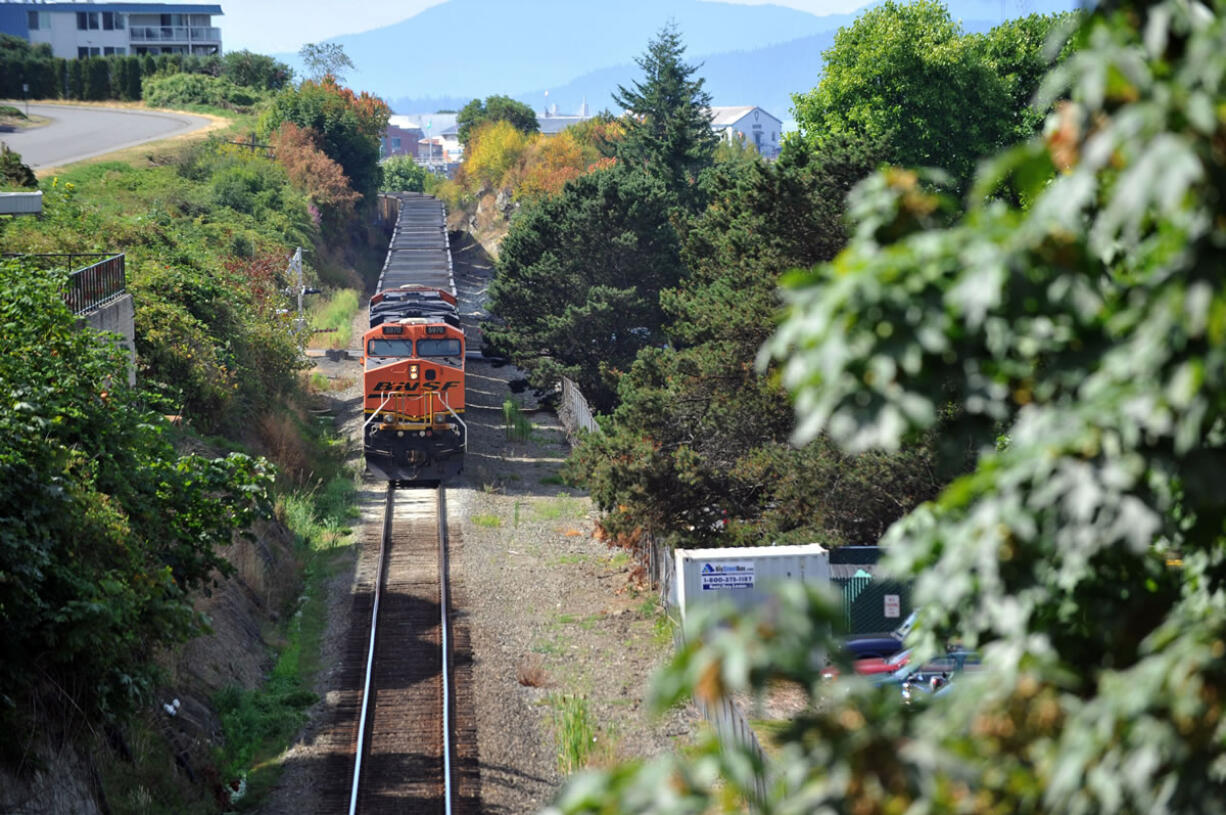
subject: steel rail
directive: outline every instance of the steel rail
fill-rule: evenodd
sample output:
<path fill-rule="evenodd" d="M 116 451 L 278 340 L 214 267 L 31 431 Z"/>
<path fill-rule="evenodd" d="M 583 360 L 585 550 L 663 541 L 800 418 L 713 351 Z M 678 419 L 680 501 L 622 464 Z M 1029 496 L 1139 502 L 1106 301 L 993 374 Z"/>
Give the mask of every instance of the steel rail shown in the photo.
<path fill-rule="evenodd" d="M 444 811 L 447 815 L 452 815 L 453 784 L 452 771 L 452 669 L 448 579 L 448 542 L 446 518 L 445 490 L 440 484 L 437 489 L 437 510 L 440 620 L 441 638 L 442 716 Z M 373 671 L 379 610 L 382 593 L 385 564 L 390 549 L 395 490 L 395 482 L 389 482 L 385 506 L 385 514 L 378 557 L 371 616 L 369 644 L 363 687 L 349 809 L 349 815 L 356 815 L 362 767 L 362 757 L 365 751 L 366 729 Z"/>
<path fill-rule="evenodd" d="M 390 541 L 394 511 L 395 484 L 389 481 L 385 506 L 385 514 L 378 556 L 378 561 L 374 586 L 369 643 L 359 720 L 359 726 L 348 815 L 356 815 L 359 785 L 365 742 L 365 732 L 367 720 L 375 650 L 375 644 L 384 565 L 386 550 Z"/>
<path fill-rule="evenodd" d="M 448 547 L 445 496 L 444 487 L 440 484 L 437 489 L 438 500 L 439 558 L 442 660 L 443 742 L 444 807 L 445 815 L 452 815 L 452 769 L 451 765 L 452 743 L 451 675 L 450 627 L 448 581 Z"/>

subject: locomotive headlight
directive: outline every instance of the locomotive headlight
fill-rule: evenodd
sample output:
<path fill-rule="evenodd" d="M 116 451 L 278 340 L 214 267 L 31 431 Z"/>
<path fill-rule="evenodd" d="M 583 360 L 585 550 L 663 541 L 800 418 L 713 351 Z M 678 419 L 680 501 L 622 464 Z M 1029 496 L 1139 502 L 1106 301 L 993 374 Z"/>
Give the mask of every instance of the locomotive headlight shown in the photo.
<path fill-rule="evenodd" d="M 419 377 L 419 366 L 415 364 L 409 366 L 409 378 L 412 380 L 417 380 Z"/>
<path fill-rule="evenodd" d="M 404 434 L 404 430 L 400 430 L 398 431 L 397 432 L 397 437 L 399 438 L 403 438 Z"/>

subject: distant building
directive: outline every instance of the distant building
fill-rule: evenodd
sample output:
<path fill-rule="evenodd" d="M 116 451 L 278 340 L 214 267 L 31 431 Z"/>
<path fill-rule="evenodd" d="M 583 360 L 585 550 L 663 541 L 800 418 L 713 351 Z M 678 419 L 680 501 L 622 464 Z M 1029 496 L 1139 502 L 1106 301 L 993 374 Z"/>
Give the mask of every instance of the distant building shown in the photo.
<path fill-rule="evenodd" d="M 457 113 L 428 113 L 424 114 L 396 114 L 389 117 L 389 122 L 381 141 L 380 149 L 382 158 L 398 155 L 411 155 L 421 164 L 437 166 L 457 163 L 461 160 L 462 148 L 458 140 Z"/>
<path fill-rule="evenodd" d="M 216 55 L 223 51 L 220 29 L 213 26 L 212 17 L 224 14 L 220 6 L 152 3 L 77 3 L 67 2 L 13 3 L 0 3 L 0 32 L 25 39 L 34 44 L 45 43 L 50 45 L 54 56 L 64 58 L 172 53 L 179 54 Z"/>
<path fill-rule="evenodd" d="M 399 124 L 390 121 L 380 142 L 380 158 L 386 158 L 396 156 L 410 156 L 416 160 L 419 156 L 418 145 L 425 136 L 424 131 L 420 128 L 407 123 Z M 404 118 L 393 116 L 392 120 Z"/>
<path fill-rule="evenodd" d="M 541 134 L 553 136 L 574 125 L 592 118 L 590 116 L 576 115 L 560 115 L 547 112 L 537 114 L 537 119 Z"/>
<path fill-rule="evenodd" d="M 550 106 L 547 110 L 535 113 L 541 134 L 549 136 L 553 136 L 574 125 L 592 118 L 585 97 L 576 115 L 558 114 L 556 104 Z"/>
<path fill-rule="evenodd" d="M 742 141 L 755 147 L 760 155 L 766 158 L 776 158 L 780 153 L 782 133 L 782 121 L 757 106 L 738 106 L 724 107 L 714 106 L 709 109 L 712 130 L 728 143 Z"/>

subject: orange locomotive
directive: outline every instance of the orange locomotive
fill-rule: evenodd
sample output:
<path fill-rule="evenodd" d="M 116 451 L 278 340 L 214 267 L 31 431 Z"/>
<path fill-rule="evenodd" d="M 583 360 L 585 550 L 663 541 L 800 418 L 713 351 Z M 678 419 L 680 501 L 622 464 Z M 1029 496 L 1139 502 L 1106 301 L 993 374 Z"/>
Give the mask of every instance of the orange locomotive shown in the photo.
<path fill-rule="evenodd" d="M 465 395 L 465 339 L 456 306 L 455 288 L 442 204 L 429 196 L 400 194 L 400 213 L 379 284 L 370 304 L 370 328 L 363 337 L 365 444 L 366 467 L 379 478 L 400 482 L 443 481 L 462 472 L 467 433 L 464 417 Z"/>

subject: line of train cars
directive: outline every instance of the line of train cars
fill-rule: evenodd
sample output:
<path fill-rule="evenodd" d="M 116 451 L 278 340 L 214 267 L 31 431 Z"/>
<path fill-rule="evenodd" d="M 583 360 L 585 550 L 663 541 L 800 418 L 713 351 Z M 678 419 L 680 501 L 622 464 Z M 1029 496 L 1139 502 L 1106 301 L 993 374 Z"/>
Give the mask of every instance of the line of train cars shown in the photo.
<path fill-rule="evenodd" d="M 400 193 L 398 218 L 381 275 L 369 305 L 370 328 L 363 337 L 364 397 L 364 443 L 367 468 L 378 478 L 396 482 L 442 482 L 462 472 L 467 440 L 465 418 L 465 337 L 460 321 L 443 204 L 432 197 L 414 193 Z"/>

